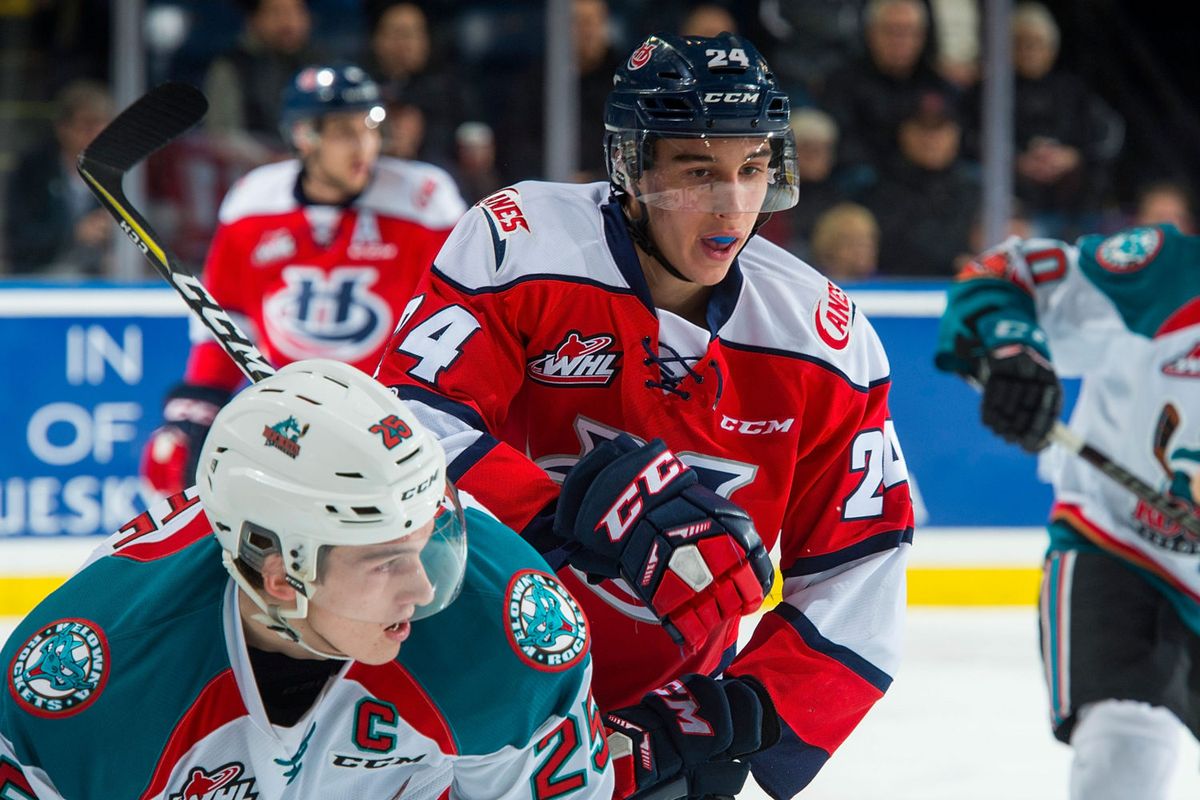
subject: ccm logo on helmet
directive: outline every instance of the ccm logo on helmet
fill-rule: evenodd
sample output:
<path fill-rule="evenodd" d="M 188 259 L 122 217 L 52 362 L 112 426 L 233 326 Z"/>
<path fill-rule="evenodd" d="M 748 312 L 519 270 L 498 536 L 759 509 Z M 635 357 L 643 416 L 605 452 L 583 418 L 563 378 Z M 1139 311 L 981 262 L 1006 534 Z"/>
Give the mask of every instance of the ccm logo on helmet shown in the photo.
<path fill-rule="evenodd" d="M 438 480 L 440 471 L 435 471 L 432 475 L 422 481 L 416 486 L 405 490 L 401 496 L 401 500 L 405 501 L 425 492 Z"/>
<path fill-rule="evenodd" d="M 684 466 L 672 452 L 666 450 L 644 468 L 618 497 L 596 526 L 596 530 L 605 529 L 611 542 L 619 542 L 641 515 L 644 509 L 641 486 L 647 496 L 651 496 L 660 492 L 676 478 L 683 473 Z"/>
<path fill-rule="evenodd" d="M 704 103 L 750 103 L 757 102 L 760 96 L 760 92 L 706 92 L 703 97 Z"/>
<path fill-rule="evenodd" d="M 817 332 L 824 343 L 834 350 L 842 350 L 847 346 L 854 314 L 854 307 L 845 292 L 831 282 L 827 282 L 827 294 L 818 301 L 814 314 L 814 321 Z"/>

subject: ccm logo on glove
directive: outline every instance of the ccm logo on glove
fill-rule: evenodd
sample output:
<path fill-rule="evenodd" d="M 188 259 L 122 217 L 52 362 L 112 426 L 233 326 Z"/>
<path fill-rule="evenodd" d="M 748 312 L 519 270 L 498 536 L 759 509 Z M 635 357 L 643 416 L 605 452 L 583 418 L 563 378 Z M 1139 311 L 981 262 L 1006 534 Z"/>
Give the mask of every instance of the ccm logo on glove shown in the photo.
<path fill-rule="evenodd" d="M 620 541 L 641 516 L 645 508 L 642 494 L 638 487 L 644 486 L 647 497 L 658 494 L 684 472 L 684 466 L 672 452 L 664 451 L 648 464 L 622 492 L 597 524 L 595 530 L 607 532 L 609 540 L 614 543 Z"/>

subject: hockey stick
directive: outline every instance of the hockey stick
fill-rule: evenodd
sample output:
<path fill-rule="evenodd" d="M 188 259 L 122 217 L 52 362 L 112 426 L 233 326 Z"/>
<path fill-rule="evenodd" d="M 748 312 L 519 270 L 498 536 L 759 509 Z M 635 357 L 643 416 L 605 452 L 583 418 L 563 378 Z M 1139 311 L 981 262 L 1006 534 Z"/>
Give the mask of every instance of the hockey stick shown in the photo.
<path fill-rule="evenodd" d="M 1191 512 L 1180 502 L 1171 500 L 1101 452 L 1090 445 L 1061 422 L 1056 422 L 1048 436 L 1049 440 L 1058 444 L 1083 459 L 1126 488 L 1157 511 L 1195 537 L 1200 538 L 1200 517 Z"/>
<path fill-rule="evenodd" d="M 1156 459 L 1163 468 L 1169 479 L 1174 474 L 1167 458 L 1169 442 L 1180 422 L 1180 413 L 1173 403 L 1168 402 L 1161 411 L 1155 430 L 1153 448 Z"/>
<path fill-rule="evenodd" d="M 198 123 L 207 111 L 208 102 L 199 90 L 187 84 L 168 82 L 149 91 L 120 114 L 87 146 L 79 157 L 78 170 L 92 192 L 116 220 L 120 228 L 162 276 L 182 297 L 192 311 L 211 331 L 221 346 L 249 378 L 255 382 L 275 373 L 274 368 L 196 278 L 183 268 L 159 241 L 159 236 L 125 196 L 122 186 L 124 175 L 136 164 Z"/>

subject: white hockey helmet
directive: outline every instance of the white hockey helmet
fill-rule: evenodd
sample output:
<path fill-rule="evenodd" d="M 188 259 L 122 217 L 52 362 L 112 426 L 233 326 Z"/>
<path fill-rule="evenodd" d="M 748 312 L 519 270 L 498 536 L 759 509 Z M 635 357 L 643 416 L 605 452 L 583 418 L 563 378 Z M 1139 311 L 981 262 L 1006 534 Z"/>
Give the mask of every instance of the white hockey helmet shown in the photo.
<path fill-rule="evenodd" d="M 418 607 L 411 619 L 420 619 L 445 608 L 458 594 L 466 567 L 466 525 L 454 488 L 446 478 L 445 454 L 439 443 L 391 391 L 353 366 L 332 360 L 314 359 L 295 362 L 241 392 L 217 414 L 200 454 L 197 471 L 198 492 L 224 553 L 226 569 L 269 618 L 262 620 L 288 639 L 301 640 L 286 620 L 306 617 L 309 602 L 320 604 L 319 557 L 323 547 L 386 544 L 435 524 L 430 540 L 419 553 L 424 571 L 433 587 L 433 601 Z M 282 609 L 270 602 L 244 577 L 236 559 L 259 571 L 271 552 L 281 553 L 288 583 L 298 592 L 296 609 Z M 340 614 L 362 618 L 358 609 L 332 608 Z"/>

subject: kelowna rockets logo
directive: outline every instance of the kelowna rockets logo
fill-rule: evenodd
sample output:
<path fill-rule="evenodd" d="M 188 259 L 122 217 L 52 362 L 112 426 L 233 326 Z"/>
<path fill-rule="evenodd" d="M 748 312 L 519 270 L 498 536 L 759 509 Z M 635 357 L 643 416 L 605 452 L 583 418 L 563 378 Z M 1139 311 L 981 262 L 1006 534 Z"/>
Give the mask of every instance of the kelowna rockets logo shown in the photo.
<path fill-rule="evenodd" d="M 370 289 L 378 281 L 378 271 L 372 267 L 339 267 L 328 272 L 314 267 L 292 266 L 282 270 L 283 287 L 264 298 L 263 313 L 264 326 L 270 342 L 281 354 L 291 359 L 328 358 L 353 363 L 374 353 L 392 331 L 392 312 L 388 303 Z"/>

